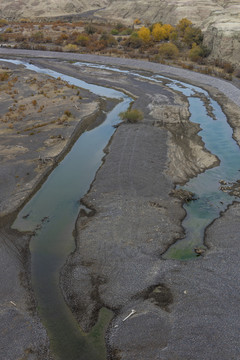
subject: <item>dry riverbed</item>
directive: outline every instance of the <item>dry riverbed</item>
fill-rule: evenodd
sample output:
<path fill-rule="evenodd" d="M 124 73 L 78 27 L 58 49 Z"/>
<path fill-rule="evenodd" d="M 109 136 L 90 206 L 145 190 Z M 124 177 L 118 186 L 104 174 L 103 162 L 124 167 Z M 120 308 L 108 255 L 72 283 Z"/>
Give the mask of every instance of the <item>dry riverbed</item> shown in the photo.
<path fill-rule="evenodd" d="M 32 60 L 38 64 L 100 85 L 115 86 L 135 96 L 134 106 L 144 112 L 144 121 L 136 124 L 124 123 L 119 126 L 107 149 L 104 163 L 98 172 L 89 192 L 82 201 L 96 212 L 92 218 L 81 212 L 76 225 L 76 251 L 69 257 L 61 275 L 61 285 L 66 300 L 84 330 L 89 330 L 96 320 L 100 308 L 104 306 L 114 310 L 115 316 L 106 335 L 109 358 L 129 360 L 164 359 L 169 360 L 236 359 L 240 358 L 238 321 L 239 315 L 239 255 L 238 234 L 240 230 L 239 221 L 239 204 L 234 204 L 206 230 L 206 243 L 210 249 L 202 258 L 186 262 L 161 259 L 161 255 L 171 243 L 184 234 L 181 222 L 185 214 L 180 200 L 169 195 L 176 182 L 184 183 L 187 179 L 217 164 L 217 159 L 206 150 L 198 133 L 199 127 L 190 123 L 187 100 L 164 86 L 126 75 L 113 73 L 105 70 L 84 68 L 77 70 L 68 63 L 45 60 Z M 59 159 L 66 148 L 80 119 L 97 111 L 99 104 L 95 97 L 84 91 L 69 87 L 60 80 L 46 80 L 46 76 L 30 73 L 22 68 L 7 64 L 10 79 L 18 76 L 11 89 L 3 90 L 4 108 L 1 126 L 3 134 L 1 141 L 2 149 L 1 176 L 8 176 L 1 187 L 1 215 L 12 213 L 23 203 Z M 1 295 L 1 346 L 7 355 L 4 359 L 49 359 L 47 333 L 36 316 L 24 261 L 29 260 L 28 237 L 12 232 L 2 221 L 1 244 Z M 239 139 L 239 106 L 233 105 L 216 90 L 208 88 L 222 102 L 230 123 L 235 127 L 234 136 Z M 27 106 L 21 122 L 11 117 L 21 105 Z M 33 77 L 37 79 L 34 83 L 27 81 Z M 15 346 L 8 346 L 15 338 Z M 49 87 L 40 94 L 45 84 Z M 26 178 L 30 184 L 26 189 Z M 123 321 L 134 310 L 134 314 Z M 43 104 L 42 112 L 37 112 Z M 10 111 L 15 102 L 16 108 Z M 68 117 L 66 111 L 72 112 Z"/>

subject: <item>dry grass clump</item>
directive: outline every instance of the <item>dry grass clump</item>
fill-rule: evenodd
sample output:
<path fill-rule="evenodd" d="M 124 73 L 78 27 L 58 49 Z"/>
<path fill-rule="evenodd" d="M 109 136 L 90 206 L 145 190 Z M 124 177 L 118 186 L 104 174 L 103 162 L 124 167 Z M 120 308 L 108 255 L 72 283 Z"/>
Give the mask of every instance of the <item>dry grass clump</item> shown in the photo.
<path fill-rule="evenodd" d="M 0 81 L 7 81 L 9 78 L 9 73 L 5 71 L 4 72 L 0 72 Z"/>
<path fill-rule="evenodd" d="M 130 123 L 136 123 L 142 120 L 143 119 L 143 115 L 142 111 L 141 111 L 137 109 L 130 109 L 124 112 L 121 112 L 119 115 L 121 119 Z"/>

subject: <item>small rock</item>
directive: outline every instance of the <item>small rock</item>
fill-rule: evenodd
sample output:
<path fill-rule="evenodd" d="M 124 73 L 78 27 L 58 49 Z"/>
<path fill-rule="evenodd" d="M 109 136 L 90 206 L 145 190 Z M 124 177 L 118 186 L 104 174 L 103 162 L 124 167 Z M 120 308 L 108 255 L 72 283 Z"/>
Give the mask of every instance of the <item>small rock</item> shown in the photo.
<path fill-rule="evenodd" d="M 221 180 L 218 182 L 222 185 L 227 185 L 227 182 L 225 180 Z"/>
<path fill-rule="evenodd" d="M 182 189 L 175 189 L 170 192 L 170 195 L 184 201 L 184 202 L 188 202 L 194 200 L 196 200 L 195 194 L 190 191 Z"/>
<path fill-rule="evenodd" d="M 197 255 L 200 256 L 204 254 L 205 253 L 205 249 L 201 248 L 195 248 L 194 250 Z"/>

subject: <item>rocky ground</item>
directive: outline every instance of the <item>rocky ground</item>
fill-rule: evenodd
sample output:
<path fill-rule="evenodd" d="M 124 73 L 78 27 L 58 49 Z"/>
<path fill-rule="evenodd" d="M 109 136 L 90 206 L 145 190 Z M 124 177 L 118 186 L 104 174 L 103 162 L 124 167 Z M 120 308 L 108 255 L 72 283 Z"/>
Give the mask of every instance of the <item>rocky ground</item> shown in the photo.
<path fill-rule="evenodd" d="M 145 112 L 143 121 L 136 124 L 125 123 L 119 126 L 108 148 L 104 163 L 98 172 L 89 192 L 83 199 L 85 204 L 96 211 L 94 216 L 89 217 L 81 213 L 76 225 L 76 251 L 70 257 L 62 272 L 61 285 L 67 302 L 74 312 L 83 329 L 88 330 L 95 321 L 98 310 L 103 306 L 113 309 L 115 314 L 106 336 L 110 359 L 139 360 L 153 359 L 180 360 L 213 359 L 224 360 L 240 358 L 238 317 L 239 309 L 239 258 L 238 254 L 239 204 L 234 204 L 206 230 L 205 243 L 209 248 L 204 256 L 188 262 L 181 262 L 161 259 L 161 255 L 172 242 L 183 235 L 181 220 L 186 215 L 181 206 L 181 201 L 169 195 L 174 186 L 174 181 L 183 180 L 215 164 L 216 159 L 207 152 L 197 134 L 198 129 L 188 121 L 188 106 L 185 98 L 175 94 L 164 86 L 138 79 L 133 76 L 114 74 L 105 70 L 83 69 L 78 73 L 70 64 L 42 59 L 33 59 L 37 64 L 78 76 L 82 79 L 120 88 L 133 94 L 137 98 L 133 106 Z M 239 90 L 229 83 L 203 75 L 150 63 L 75 54 L 80 59 L 116 64 L 170 75 L 206 86 L 221 101 L 221 92 L 225 92 L 224 109 L 235 131 L 234 135 L 239 141 Z M 8 273 L 3 309 L 6 319 L 10 320 L 7 310 L 20 312 L 10 301 L 17 303 L 10 294 L 10 284 L 15 282 L 21 300 L 26 292 L 19 282 L 18 276 L 20 269 L 21 252 L 15 251 L 19 243 L 19 236 L 13 235 L 11 243 L 5 231 L 1 244 L 12 244 L 9 252 L 12 260 L 7 261 L 15 270 Z M 10 347 L 22 350 L 8 356 L 11 360 L 20 357 L 28 359 L 47 358 L 37 353 L 40 347 L 47 350 L 47 337 L 38 320 L 35 327 L 32 319 L 32 327 L 35 331 L 23 332 L 25 341 L 23 347 L 21 337 L 16 338 L 16 347 Z M 192 138 L 192 143 L 176 141 L 180 123 L 184 128 L 182 135 Z M 12 334 L 2 328 L 1 333 L 6 335 L 1 340 L 5 350 L 10 352 L 8 344 Z M 30 316 L 23 301 L 23 320 Z M 73 60 L 73 55 L 60 54 L 62 58 Z M 192 156 L 192 161 L 187 162 L 183 155 Z M 35 349 L 31 344 L 38 340 Z M 200 151 L 202 163 L 198 163 Z M 173 157 L 178 151 L 180 158 Z M 30 337 L 37 333 L 35 340 Z M 44 53 L 44 57 L 54 55 Z M 19 324 L 25 323 L 19 318 Z M 22 278 L 26 279 L 24 271 Z"/>

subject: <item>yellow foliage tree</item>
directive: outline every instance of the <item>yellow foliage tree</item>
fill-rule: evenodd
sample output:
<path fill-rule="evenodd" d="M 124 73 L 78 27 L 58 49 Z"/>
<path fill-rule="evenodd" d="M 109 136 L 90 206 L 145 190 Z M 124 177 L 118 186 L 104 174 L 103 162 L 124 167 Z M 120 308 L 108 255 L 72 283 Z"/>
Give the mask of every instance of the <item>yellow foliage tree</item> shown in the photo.
<path fill-rule="evenodd" d="M 134 20 L 134 25 L 140 25 L 141 24 L 141 20 L 137 18 L 137 19 Z"/>
<path fill-rule="evenodd" d="M 169 40 L 170 34 L 175 31 L 175 28 L 169 24 L 166 24 L 162 25 L 159 23 L 157 23 L 153 26 L 152 35 L 155 41 Z"/>
<path fill-rule="evenodd" d="M 155 24 L 152 31 L 152 35 L 155 41 L 161 41 L 165 39 L 167 35 L 167 33 L 163 26 L 161 24 L 157 23 L 158 24 Z"/>
<path fill-rule="evenodd" d="M 166 34 L 165 37 L 166 40 L 170 39 L 169 38 L 171 33 L 175 31 L 175 29 L 172 25 L 168 24 L 164 24 L 162 27 Z"/>
<path fill-rule="evenodd" d="M 142 41 L 146 43 L 150 42 L 151 38 L 151 33 L 149 29 L 144 26 L 140 28 L 138 32 L 138 35 L 141 40 L 144 40 Z"/>
<path fill-rule="evenodd" d="M 183 36 L 185 32 L 186 28 L 187 28 L 193 25 L 191 21 L 190 20 L 186 18 L 182 18 L 177 25 L 177 29 L 180 33 Z"/>

